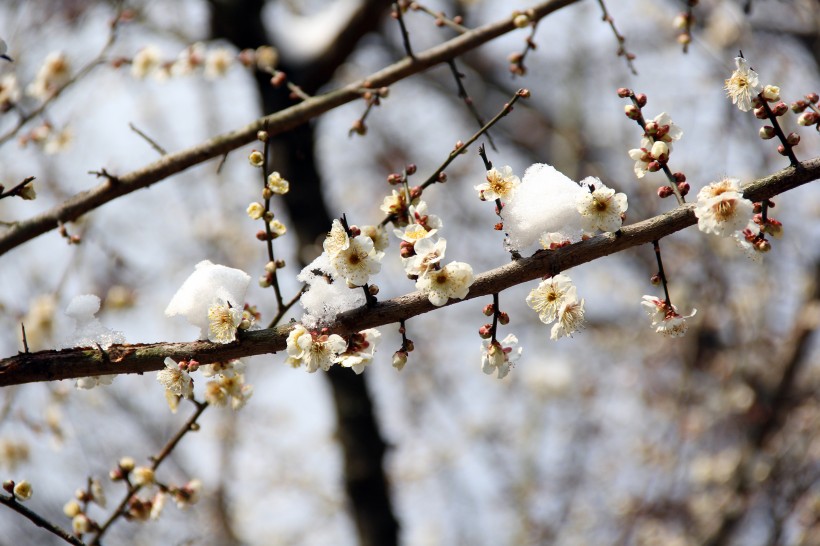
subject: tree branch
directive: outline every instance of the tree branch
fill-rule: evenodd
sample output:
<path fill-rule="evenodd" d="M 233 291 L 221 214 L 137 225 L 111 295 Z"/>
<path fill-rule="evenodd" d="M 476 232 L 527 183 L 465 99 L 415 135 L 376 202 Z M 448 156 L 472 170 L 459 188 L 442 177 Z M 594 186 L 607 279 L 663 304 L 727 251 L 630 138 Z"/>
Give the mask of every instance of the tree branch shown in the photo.
<path fill-rule="evenodd" d="M 176 360 L 194 358 L 203 364 L 259 354 L 273 353 L 285 349 L 287 336 L 292 326 L 286 325 L 275 328 L 241 333 L 238 341 L 225 345 L 202 341 L 187 343 L 162 343 L 112 346 L 106 351 L 90 348 L 80 348 L 24 353 L 0 361 L 0 386 L 109 374 L 152 372 L 163 368 L 165 356 Z M 477 276 L 465 300 L 450 300 L 447 305 L 492 294 L 522 283 L 561 271 L 643 244 L 647 244 L 695 224 L 694 204 L 686 204 L 666 213 L 625 227 L 618 233 L 606 233 L 553 251 L 539 251 L 530 257 L 520 259 Z M 436 309 L 422 292 L 413 292 L 377 304 L 372 307 L 365 306 L 343 313 L 328 327 L 331 332 L 346 335 L 365 329 L 398 322 Z M 744 188 L 744 197 L 754 201 L 761 201 L 820 178 L 820 156 L 753 182 Z"/>
<path fill-rule="evenodd" d="M 0 255 L 64 223 L 75 220 L 84 214 L 116 198 L 146 187 L 195 165 L 223 155 L 255 140 L 258 131 L 263 129 L 273 136 L 294 128 L 332 109 L 360 98 L 362 88 L 377 88 L 386 86 L 458 56 L 515 29 L 512 16 L 465 33 L 417 55 L 414 59 L 406 58 L 364 79 L 319 96 L 310 98 L 284 110 L 256 120 L 242 128 L 214 137 L 197 146 L 168 155 L 142 168 L 106 181 L 95 188 L 76 194 L 65 202 L 31 219 L 19 222 L 0 236 Z M 532 8 L 533 20 L 538 20 L 561 8 L 574 3 L 579 0 L 548 0 Z"/>

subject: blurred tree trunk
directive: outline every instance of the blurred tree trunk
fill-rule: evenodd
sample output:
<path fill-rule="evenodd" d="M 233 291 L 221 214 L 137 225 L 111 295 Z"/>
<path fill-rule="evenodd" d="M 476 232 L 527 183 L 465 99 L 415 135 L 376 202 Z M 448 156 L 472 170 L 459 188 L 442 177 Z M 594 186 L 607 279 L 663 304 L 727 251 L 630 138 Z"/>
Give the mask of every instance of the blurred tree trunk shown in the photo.
<path fill-rule="evenodd" d="M 378 429 L 364 375 L 354 375 L 351 370 L 332 369 L 326 376 L 331 383 L 338 420 L 338 438 L 343 450 L 346 490 L 362 546 L 384 546 L 398 543 L 398 523 L 393 512 L 383 465 L 385 443 Z M 314 130 L 312 124 L 305 124 L 272 140 L 273 164 L 292 183 L 285 199 L 293 229 L 298 236 L 300 248 L 312 244 L 327 233 L 332 221 L 322 198 L 321 182 L 314 154 Z M 330 80 L 335 70 L 354 49 L 360 38 L 377 27 L 390 3 L 384 0 L 367 0 L 344 28 L 328 51 L 314 59 L 298 64 L 285 57 L 281 58 L 278 68 L 287 74 L 289 79 L 311 95 Z M 260 15 L 265 0 L 208 0 L 211 7 L 211 36 L 227 39 L 241 49 L 252 48 L 271 43 Z M 271 87 L 269 75 L 257 73 L 257 83 L 264 113 L 276 112 L 293 104 L 287 89 Z"/>

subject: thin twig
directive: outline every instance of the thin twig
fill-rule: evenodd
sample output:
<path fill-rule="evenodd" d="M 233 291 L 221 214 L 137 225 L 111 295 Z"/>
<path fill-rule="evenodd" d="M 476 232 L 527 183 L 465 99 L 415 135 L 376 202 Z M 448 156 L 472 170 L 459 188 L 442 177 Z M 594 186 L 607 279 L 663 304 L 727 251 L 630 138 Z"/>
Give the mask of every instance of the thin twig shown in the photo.
<path fill-rule="evenodd" d="M 410 42 L 409 35 L 403 17 L 402 8 L 399 4 L 394 2 L 393 5 L 393 13 L 395 18 L 399 24 L 404 47 L 407 57 L 414 58 L 414 56 Z"/>
<path fill-rule="evenodd" d="M 25 517 L 38 526 L 57 536 L 63 540 L 76 546 L 86 546 L 85 543 L 65 530 L 24 506 L 13 497 L 0 494 L 0 503 L 7 506 Z"/>
<path fill-rule="evenodd" d="M 141 137 L 156 151 L 163 156 L 167 155 L 167 151 L 154 140 L 145 133 L 136 127 L 133 123 L 129 122 L 129 128 L 136 133 Z"/>
<path fill-rule="evenodd" d="M 635 55 L 627 50 L 625 46 L 626 39 L 623 35 L 619 33 L 612 17 L 609 13 L 603 0 L 598 0 L 598 3 L 603 13 L 602 18 L 603 21 L 608 23 L 618 43 L 617 55 L 625 58 L 628 67 L 633 75 L 639 75 L 633 63 Z"/>
<path fill-rule="evenodd" d="M 456 83 L 458 91 L 458 95 L 464 102 L 470 111 L 480 127 L 482 127 L 485 123 L 485 122 L 475 106 L 473 99 L 468 93 L 462 82 L 464 75 L 458 71 L 454 58 L 447 62 L 448 63 Z M 487 139 L 494 151 L 498 151 L 492 138 L 491 133 L 487 132 Z"/>
<path fill-rule="evenodd" d="M 16 195 L 21 189 L 29 183 L 36 179 L 34 176 L 29 176 L 24 179 L 9 190 L 5 192 L 0 193 L 0 199 L 1 199 Z"/>
<path fill-rule="evenodd" d="M 512 16 L 502 20 L 480 27 L 416 55 L 416 60 L 404 59 L 361 80 L 257 120 L 239 129 L 213 137 L 201 144 L 166 156 L 146 166 L 121 176 L 118 185 L 103 184 L 75 195 L 59 205 L 31 219 L 19 222 L 0 235 L 0 255 L 24 243 L 57 227 L 59 221 L 66 222 L 75 220 L 90 211 L 121 196 L 149 186 L 187 169 L 254 141 L 259 130 L 264 129 L 272 136 L 288 131 L 332 109 L 360 98 L 360 89 L 364 87 L 377 88 L 387 86 L 462 54 L 516 29 Z M 580 0 L 547 0 L 527 10 L 535 21 Z"/>

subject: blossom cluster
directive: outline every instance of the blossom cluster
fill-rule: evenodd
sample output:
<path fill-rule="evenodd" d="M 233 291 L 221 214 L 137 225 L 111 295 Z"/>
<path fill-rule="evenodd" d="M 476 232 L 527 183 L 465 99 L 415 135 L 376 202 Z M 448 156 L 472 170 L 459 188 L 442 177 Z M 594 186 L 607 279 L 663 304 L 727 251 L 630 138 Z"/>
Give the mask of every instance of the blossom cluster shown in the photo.
<path fill-rule="evenodd" d="M 646 122 L 644 135 L 641 140 L 640 148 L 628 150 L 629 157 L 635 161 L 633 171 L 638 178 L 643 178 L 647 172 L 654 172 L 660 170 L 662 166 L 666 164 L 672 151 L 672 143 L 682 137 L 683 131 L 674 123 L 666 112 L 663 112 L 650 121 Z M 626 109 L 637 108 L 633 105 L 629 105 Z"/>
<path fill-rule="evenodd" d="M 304 366 L 308 372 L 313 373 L 320 369 L 327 371 L 336 364 L 352 369 L 357 374 L 361 374 L 366 366 L 372 362 L 376 346 L 381 335 L 377 329 L 367 329 L 350 336 L 349 342 L 337 334 L 329 334 L 324 331 L 309 331 L 301 324 L 296 324 L 289 334 L 287 340 L 288 364 L 294 367 Z"/>
<path fill-rule="evenodd" d="M 551 328 L 551 339 L 556 340 L 562 337 L 571 335 L 583 327 L 585 312 L 584 308 L 585 300 L 577 297 L 577 289 L 569 277 L 563 274 L 559 274 L 539 282 L 538 286 L 530 292 L 526 299 L 527 305 L 538 313 L 540 320 L 546 324 L 556 323 Z"/>
<path fill-rule="evenodd" d="M 275 49 L 269 46 L 261 46 L 255 50 L 244 50 L 237 55 L 226 47 L 207 48 L 204 43 L 195 43 L 185 49 L 172 61 L 164 60 L 161 50 L 153 45 L 143 47 L 130 59 L 131 73 L 134 78 L 143 79 L 151 77 L 162 82 L 172 77 L 189 75 L 201 69 L 206 78 L 214 79 L 224 76 L 237 61 L 245 66 L 252 67 L 264 72 L 273 73 L 278 60 L 278 54 Z M 117 66 L 130 61 L 126 59 L 118 59 L 113 62 Z"/>

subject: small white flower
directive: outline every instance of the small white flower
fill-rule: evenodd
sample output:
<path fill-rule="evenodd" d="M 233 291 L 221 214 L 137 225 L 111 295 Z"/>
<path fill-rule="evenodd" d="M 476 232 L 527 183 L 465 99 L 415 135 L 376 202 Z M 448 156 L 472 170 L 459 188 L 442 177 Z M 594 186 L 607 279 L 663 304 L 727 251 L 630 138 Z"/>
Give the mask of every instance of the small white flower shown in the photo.
<path fill-rule="evenodd" d="M 581 182 L 583 186 L 592 191 L 586 191 L 579 195 L 577 209 L 584 219 L 584 231 L 594 232 L 598 230 L 606 232 L 614 232 L 621 228 L 622 216 L 627 211 L 627 196 L 623 193 L 615 193 L 614 189 L 607 188 L 601 181 L 595 178 L 590 177 Z"/>
<path fill-rule="evenodd" d="M 435 234 L 439 230 L 433 229 L 428 231 L 423 225 L 414 223 L 406 226 L 402 229 L 394 228 L 394 235 L 404 241 L 412 243 L 428 238 Z"/>
<path fill-rule="evenodd" d="M 539 314 L 539 318 L 543 323 L 548 324 L 553 322 L 559 318 L 559 313 L 562 305 L 567 302 L 577 301 L 577 290 L 569 277 L 563 274 L 558 274 L 548 279 L 541 281 L 537 287 L 530 292 L 526 299 L 527 305 Z"/>
<path fill-rule="evenodd" d="M 253 202 L 248 206 L 246 211 L 249 217 L 253 220 L 257 220 L 261 218 L 264 214 L 265 210 L 263 205 L 257 202 Z"/>
<path fill-rule="evenodd" d="M 420 276 L 425 274 L 435 268 L 438 263 L 444 258 L 446 249 L 446 239 L 440 238 L 434 243 L 432 239 L 427 238 L 418 241 L 414 246 L 416 254 L 408 258 L 402 259 L 404 265 L 405 271 L 408 276 Z"/>
<path fill-rule="evenodd" d="M 674 305 L 669 305 L 664 301 L 656 297 L 648 295 L 644 295 L 641 303 L 644 307 L 652 322 L 651 326 L 655 329 L 656 332 L 671 337 L 682 337 L 686 332 L 688 328 L 685 319 L 690 318 L 696 314 L 697 310 L 693 309 L 692 313 L 686 316 L 680 315 Z"/>
<path fill-rule="evenodd" d="M 161 62 L 161 51 L 155 46 L 151 45 L 143 48 L 135 54 L 132 60 L 131 70 L 132 76 L 138 79 L 143 79 L 158 68 Z"/>
<path fill-rule="evenodd" d="M 205 61 L 205 67 L 204 74 L 206 78 L 213 79 L 224 76 L 227 72 L 231 65 L 234 57 L 230 50 L 223 48 L 218 48 L 208 52 Z"/>
<path fill-rule="evenodd" d="M 353 335 L 347 350 L 337 358 L 336 362 L 344 367 L 352 368 L 356 374 L 361 374 L 366 366 L 372 362 L 376 346 L 381 336 L 380 332 L 376 329 L 367 329 Z"/>
<path fill-rule="evenodd" d="M 478 193 L 479 198 L 482 200 L 493 201 L 497 199 L 510 199 L 520 184 L 520 179 L 513 172 L 511 166 L 504 166 L 501 171 L 494 168 L 487 171 L 486 178 L 486 182 L 473 187 Z"/>
<path fill-rule="evenodd" d="M 33 491 L 31 484 L 26 480 L 22 480 L 16 483 L 13 488 L 13 493 L 15 498 L 20 501 L 27 501 L 32 497 Z"/>
<path fill-rule="evenodd" d="M 694 212 L 698 220 L 698 227 L 702 232 L 726 236 L 731 236 L 734 232 L 742 230 L 748 226 L 753 216 L 753 203 L 743 197 L 738 179 L 725 178 L 701 189 L 698 194 L 698 201 Z"/>
<path fill-rule="evenodd" d="M 576 332 L 583 327 L 585 312 L 584 307 L 585 299 L 566 299 L 561 305 L 558 311 L 557 317 L 557 321 L 551 329 L 551 339 L 556 340 L 565 336 L 572 337 L 572 333 Z"/>
<path fill-rule="evenodd" d="M 287 231 L 287 227 L 280 221 L 275 219 L 269 222 L 269 226 L 271 233 L 277 237 L 283 236 Z"/>
<path fill-rule="evenodd" d="M 349 247 L 350 243 L 350 239 L 340 220 L 336 219 L 332 222 L 332 227 L 323 243 L 323 248 L 325 253 L 332 258 Z"/>
<path fill-rule="evenodd" d="M 279 172 L 274 171 L 268 176 L 267 183 L 267 187 L 274 193 L 280 195 L 286 195 L 289 191 L 289 181 L 285 179 L 281 176 Z"/>
<path fill-rule="evenodd" d="M 389 246 L 390 240 L 386 229 L 380 225 L 366 225 L 364 226 L 360 226 L 361 234 L 371 238 L 373 240 L 375 251 L 383 251 Z"/>
<path fill-rule="evenodd" d="M 190 398 L 193 396 L 193 381 L 187 371 L 182 369 L 179 364 L 169 357 L 166 357 L 164 361 L 166 368 L 157 372 L 157 381 L 161 383 L 168 392 L 179 397 Z"/>
<path fill-rule="evenodd" d="M 428 212 L 428 206 L 426 202 L 422 200 L 417 200 L 414 205 L 412 203 L 408 210 L 413 222 L 422 226 L 428 231 L 440 230 L 443 226 L 443 223 L 439 217 Z"/>
<path fill-rule="evenodd" d="M 217 302 L 209 307 L 208 312 L 209 325 L 208 336 L 209 340 L 216 343 L 229 343 L 235 340 L 236 331 L 242 321 L 243 315 L 242 310 L 231 306 L 229 302 Z"/>
<path fill-rule="evenodd" d="M 472 268 L 469 264 L 461 262 L 451 262 L 442 269 L 430 271 L 420 276 L 416 282 L 416 288 L 427 295 L 429 300 L 433 305 L 440 306 L 445 305 L 450 298 L 463 299 L 469 293 L 469 287 L 473 282 L 473 275 Z"/>
<path fill-rule="evenodd" d="M 264 154 L 258 150 L 252 150 L 248 157 L 249 163 L 254 167 L 261 168 L 264 164 Z"/>
<path fill-rule="evenodd" d="M 338 356 L 344 352 L 347 346 L 343 338 L 336 334 L 327 335 L 311 333 L 300 324 L 297 324 L 289 334 L 287 341 L 288 363 L 294 367 L 305 365 L 308 372 L 312 373 L 320 369 L 327 371 L 335 362 Z"/>
<path fill-rule="evenodd" d="M 631 159 L 635 161 L 633 170 L 638 178 L 643 178 L 648 171 L 648 164 L 654 160 L 650 152 L 654 141 L 644 136 L 641 141 L 641 146 L 637 149 L 632 149 L 628 151 L 628 154 Z"/>
<path fill-rule="evenodd" d="M 57 90 L 67 84 L 70 79 L 70 65 L 68 60 L 62 52 L 52 52 L 47 56 L 34 81 L 28 86 L 27 91 L 28 94 L 41 100 L 46 100 Z"/>
<path fill-rule="evenodd" d="M 368 236 L 360 235 L 349 240 L 349 245 L 331 258 L 331 264 L 334 270 L 351 286 L 364 286 L 368 281 L 370 275 L 380 272 L 381 263 L 384 253 L 376 251 L 372 240 Z"/>
<path fill-rule="evenodd" d="M 760 92 L 758 74 L 748 66 L 747 60 L 741 57 L 735 57 L 736 68 L 729 79 L 725 80 L 725 88 L 727 95 L 740 110 L 745 112 L 751 109 L 752 105 L 752 98 Z"/>
<path fill-rule="evenodd" d="M 497 371 L 497 378 L 502 379 L 509 373 L 511 366 L 520 356 L 522 352 L 522 347 L 516 347 L 518 340 L 515 335 L 509 334 L 503 340 L 492 343 L 490 339 L 486 339 L 482 340 L 482 371 L 489 375 Z"/>
<path fill-rule="evenodd" d="M 651 121 L 646 123 L 647 133 L 654 141 L 662 141 L 668 143 L 679 140 L 683 135 L 683 131 L 672 121 L 670 116 L 666 112 L 662 112 Z M 671 144 L 669 149 L 671 150 Z"/>
<path fill-rule="evenodd" d="M 0 111 L 5 111 L 9 109 L 20 100 L 20 96 L 21 94 L 16 75 L 13 72 L 0 77 Z"/>

